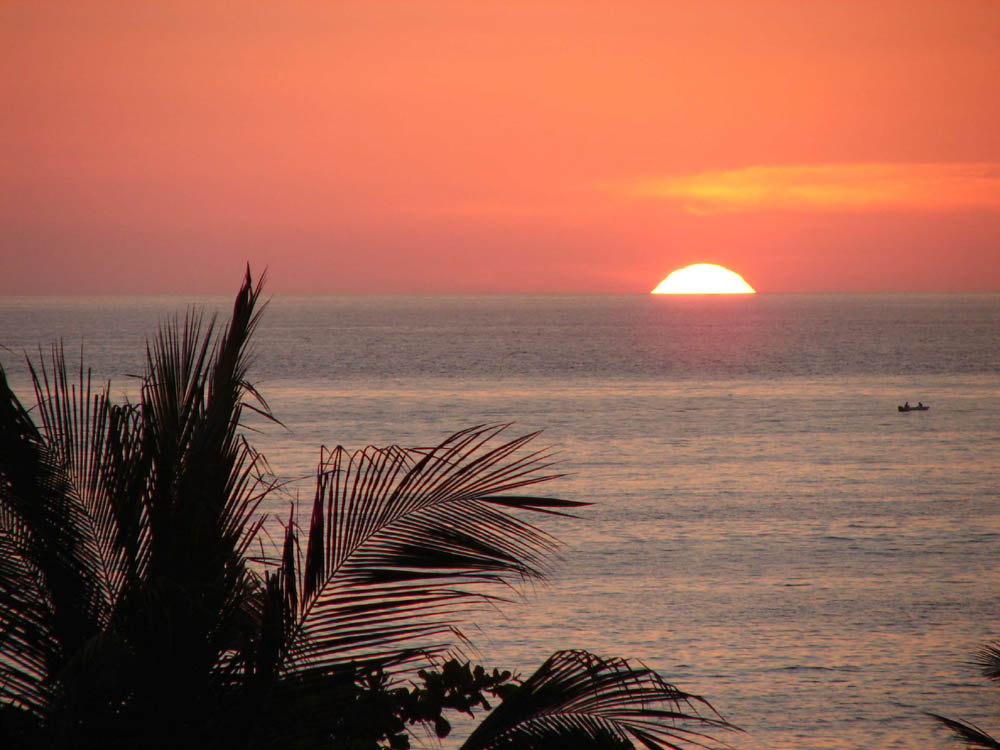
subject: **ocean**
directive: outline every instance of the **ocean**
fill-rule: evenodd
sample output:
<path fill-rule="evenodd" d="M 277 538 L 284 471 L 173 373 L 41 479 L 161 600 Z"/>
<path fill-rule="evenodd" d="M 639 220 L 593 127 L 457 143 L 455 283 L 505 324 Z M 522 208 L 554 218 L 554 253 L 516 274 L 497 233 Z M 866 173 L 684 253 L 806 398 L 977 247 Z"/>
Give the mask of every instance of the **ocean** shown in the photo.
<path fill-rule="evenodd" d="M 555 448 L 565 477 L 547 486 L 548 494 L 592 503 L 571 519 L 535 519 L 565 543 L 549 582 L 525 593 L 524 599 L 467 626 L 476 661 L 529 673 L 555 649 L 578 648 L 641 660 L 681 688 L 705 696 L 720 713 L 746 731 L 723 738 L 742 750 L 950 747 L 951 741 L 923 712 L 936 711 L 1000 732 L 1000 693 L 969 665 L 972 650 L 1000 634 L 1000 295 L 762 295 L 717 297 L 589 296 L 412 296 L 273 297 L 257 335 L 252 379 L 286 428 L 260 423 L 252 437 L 278 474 L 292 481 L 287 494 L 309 501 L 320 445 L 431 445 L 461 427 L 510 422 L 509 435 L 542 429 L 536 443 Z M 227 313 L 224 299 L 0 297 L 0 360 L 27 401 L 24 357 L 60 338 L 119 393 L 134 391 L 145 339 L 165 317 L 194 303 Z M 931 405 L 926 412 L 898 413 L 905 400 Z M 287 497 L 276 498 L 272 510 L 287 512 Z"/>

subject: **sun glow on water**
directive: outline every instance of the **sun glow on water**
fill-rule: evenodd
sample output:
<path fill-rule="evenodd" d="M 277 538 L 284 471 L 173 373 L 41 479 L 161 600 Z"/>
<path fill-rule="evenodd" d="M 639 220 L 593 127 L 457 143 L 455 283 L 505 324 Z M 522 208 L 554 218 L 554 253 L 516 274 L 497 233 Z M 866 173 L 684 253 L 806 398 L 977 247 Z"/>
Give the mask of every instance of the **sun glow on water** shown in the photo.
<path fill-rule="evenodd" d="M 652 290 L 651 294 L 754 294 L 755 290 L 737 273 L 720 265 L 700 263 L 683 267 L 672 272 Z"/>

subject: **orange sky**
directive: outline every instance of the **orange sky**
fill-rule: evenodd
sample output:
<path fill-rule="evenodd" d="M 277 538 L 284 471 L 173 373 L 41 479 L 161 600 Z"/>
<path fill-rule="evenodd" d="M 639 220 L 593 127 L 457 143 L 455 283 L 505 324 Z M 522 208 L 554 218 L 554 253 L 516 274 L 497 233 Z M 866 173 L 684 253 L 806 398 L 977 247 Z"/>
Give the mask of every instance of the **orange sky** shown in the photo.
<path fill-rule="evenodd" d="M 271 292 L 645 292 L 676 267 L 698 262 L 720 263 L 739 271 L 758 291 L 1000 290 L 1000 1 L 885 2 L 728 0 L 575 2 L 378 2 L 83 1 L 0 0 L 3 106 L 0 139 L 0 293 L 231 292 L 246 261 L 269 270 Z"/>

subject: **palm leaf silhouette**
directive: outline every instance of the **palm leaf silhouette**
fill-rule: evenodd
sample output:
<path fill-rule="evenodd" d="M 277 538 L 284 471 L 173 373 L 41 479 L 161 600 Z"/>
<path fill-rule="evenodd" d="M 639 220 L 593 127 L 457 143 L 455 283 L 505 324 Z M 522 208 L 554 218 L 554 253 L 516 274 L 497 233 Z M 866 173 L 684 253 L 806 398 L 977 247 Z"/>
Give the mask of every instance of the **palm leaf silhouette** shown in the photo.
<path fill-rule="evenodd" d="M 426 660 L 462 642 L 456 619 L 499 598 L 484 587 L 499 584 L 512 588 L 519 580 L 540 578 L 557 545 L 548 534 L 508 512 L 512 509 L 555 513 L 585 504 L 536 496 L 513 496 L 510 492 L 551 479 L 549 457 L 545 452 L 521 450 L 536 436 L 531 434 L 493 445 L 505 425 L 477 427 L 458 432 L 430 450 L 370 447 L 352 454 L 340 447 L 323 455 L 302 561 L 296 560 L 295 631 L 288 655 L 292 663 L 334 667 L 358 659 Z M 293 544 L 286 541 L 285 560 L 289 562 Z"/>
<path fill-rule="evenodd" d="M 67 629 L 53 622 L 56 604 L 77 611 L 86 611 L 88 598 L 84 564 L 79 555 L 80 540 L 69 517 L 76 508 L 66 508 L 67 481 L 56 458 L 47 448 L 43 438 L 9 387 L 5 375 L 0 371 L 0 507 L 0 609 L 5 615 L 0 636 L 0 695 L 5 701 L 37 715 L 43 714 L 51 696 L 51 686 L 46 678 L 50 671 L 61 668 L 59 636 Z"/>
<path fill-rule="evenodd" d="M 735 728 L 719 716 L 704 699 L 684 692 L 665 682 L 651 669 L 617 658 L 604 658 L 585 651 L 568 650 L 555 653 L 530 677 L 501 703 L 473 732 L 460 750 L 531 750 L 569 745 L 581 748 L 635 747 L 634 740 L 650 750 L 677 749 L 685 746 L 710 747 L 707 743 L 716 741 L 703 730 Z M 708 713 L 699 713 L 699 706 Z"/>
<path fill-rule="evenodd" d="M 970 723 L 952 719 L 933 713 L 927 714 L 950 729 L 958 740 L 964 742 L 968 748 L 976 750 L 1000 750 L 1000 743 L 987 733 Z"/>
<path fill-rule="evenodd" d="M 979 667 L 982 675 L 991 680 L 1000 682 L 1000 642 L 991 642 L 978 649 L 973 656 L 973 664 Z"/>
<path fill-rule="evenodd" d="M 255 587 L 243 554 L 260 525 L 253 512 L 264 492 L 256 455 L 237 431 L 246 395 L 257 396 L 246 380 L 247 344 L 258 319 L 255 307 L 260 287 L 254 288 L 248 272 L 234 306 L 231 323 L 213 343 L 213 324 L 201 335 L 201 316 L 191 312 L 182 323 L 165 326 L 149 349 L 139 404 L 111 405 L 107 388 L 95 393 L 81 363 L 78 378 L 71 378 L 62 348 L 54 347 L 51 361 L 30 365 L 41 425 L 37 429 L 3 377 L 0 387 L 0 600 L 5 614 L 0 642 L 0 699 L 27 710 L 47 726 L 53 743 L 64 735 L 108 735 L 112 723 L 126 734 L 140 732 L 119 715 L 122 703 L 164 707 L 209 695 L 245 617 L 246 593 Z"/>

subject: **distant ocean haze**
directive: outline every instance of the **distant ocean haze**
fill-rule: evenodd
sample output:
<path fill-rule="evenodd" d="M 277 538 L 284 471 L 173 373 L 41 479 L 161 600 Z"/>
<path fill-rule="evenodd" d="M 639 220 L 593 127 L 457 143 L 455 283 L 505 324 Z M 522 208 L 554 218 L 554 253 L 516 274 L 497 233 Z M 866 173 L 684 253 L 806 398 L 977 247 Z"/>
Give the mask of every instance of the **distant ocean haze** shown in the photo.
<path fill-rule="evenodd" d="M 724 716 L 749 732 L 727 739 L 745 750 L 948 747 L 950 740 L 920 712 L 932 710 L 997 728 L 994 693 L 967 664 L 970 651 L 1000 632 L 1000 295 L 758 295 L 731 297 L 573 296 L 493 296 L 274 298 L 263 315 L 251 377 L 287 429 L 252 419 L 252 438 L 281 477 L 298 480 L 267 509 L 285 513 L 289 496 L 309 499 L 320 445 L 433 444 L 455 429 L 481 423 L 514 422 L 511 433 L 544 429 L 538 444 L 555 446 L 564 478 L 542 488 L 549 494 L 596 503 L 573 518 L 538 521 L 566 543 L 550 583 L 528 592 L 526 602 L 483 617 L 465 630 L 479 647 L 478 662 L 529 672 L 556 648 L 574 647 L 641 659 L 682 688 L 706 696 Z M 71 363 L 83 353 L 98 380 L 112 379 L 116 393 L 134 392 L 144 364 L 143 343 L 163 318 L 196 303 L 227 316 L 228 298 L 0 298 L 0 359 L 24 401 L 31 401 L 22 352 L 63 338 Z M 931 404 L 928 412 L 901 414 L 895 407 L 906 400 Z"/>

